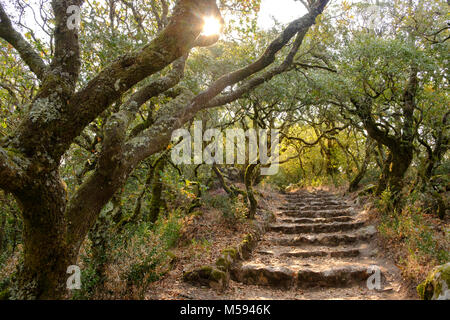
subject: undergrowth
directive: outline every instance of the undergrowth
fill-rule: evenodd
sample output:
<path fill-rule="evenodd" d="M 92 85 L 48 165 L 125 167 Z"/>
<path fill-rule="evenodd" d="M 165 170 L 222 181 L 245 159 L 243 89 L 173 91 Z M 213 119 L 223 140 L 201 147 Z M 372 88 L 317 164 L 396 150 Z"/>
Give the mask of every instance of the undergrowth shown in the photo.
<path fill-rule="evenodd" d="M 111 234 L 111 247 L 108 253 L 108 262 L 105 268 L 106 279 L 101 279 L 92 260 L 91 249 L 91 244 L 88 244 L 86 250 L 82 256 L 82 272 L 81 279 L 82 285 L 81 290 L 73 290 L 72 299 L 112 299 L 116 298 L 127 299 L 143 299 L 149 285 L 164 276 L 171 268 L 174 256 L 170 250 L 176 246 L 179 238 L 182 225 L 181 216 L 178 212 L 173 212 L 169 216 L 160 218 L 155 225 L 143 222 L 128 226 L 122 234 Z"/>
<path fill-rule="evenodd" d="M 413 194 L 406 198 L 401 210 L 395 208 L 393 201 L 391 191 L 386 190 L 377 202 L 378 211 L 380 212 L 380 218 L 379 231 L 389 251 L 393 252 L 404 277 L 417 284 L 421 282 L 427 275 L 433 267 L 450 262 L 449 246 L 450 240 L 448 229 L 444 222 L 438 219 L 434 215 L 427 214 L 421 203 L 416 200 Z"/>

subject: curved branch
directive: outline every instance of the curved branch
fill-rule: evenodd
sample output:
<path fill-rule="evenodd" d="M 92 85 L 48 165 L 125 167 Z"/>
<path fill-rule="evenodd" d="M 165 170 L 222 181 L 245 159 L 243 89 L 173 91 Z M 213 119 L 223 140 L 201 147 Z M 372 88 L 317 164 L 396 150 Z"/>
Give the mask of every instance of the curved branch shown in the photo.
<path fill-rule="evenodd" d="M 59 110 L 58 121 L 49 122 L 41 129 L 51 133 L 52 139 L 41 143 L 45 147 L 51 150 L 52 158 L 59 159 L 69 147 L 75 138 L 81 133 L 83 129 L 131 88 L 148 77 L 160 71 L 177 59 L 189 52 L 194 45 L 203 28 L 203 16 L 208 15 L 221 16 L 215 0 L 178 0 L 173 15 L 168 26 L 157 35 L 148 45 L 137 51 L 125 55 L 113 62 L 71 97 L 64 100 L 64 106 Z M 30 116 L 21 125 L 21 131 L 16 140 L 30 153 L 35 152 L 36 145 L 29 141 L 29 137 L 37 135 Z"/>
<path fill-rule="evenodd" d="M 227 87 L 235 84 L 264 69 L 275 61 L 276 54 L 297 34 L 299 33 L 298 40 L 294 46 L 300 45 L 303 39 L 302 32 L 306 33 L 315 22 L 316 17 L 321 14 L 325 6 L 330 0 L 320 0 L 316 2 L 314 7 L 311 12 L 298 19 L 291 22 L 275 40 L 271 42 L 261 57 L 254 62 L 239 70 L 226 74 L 217 80 L 206 90 L 198 95 L 194 100 L 192 104 L 194 109 L 198 110 L 223 91 Z M 253 88 L 264 81 L 264 79 L 259 79 L 258 84 L 254 84 Z M 287 59 L 293 59 L 292 50 Z"/>
<path fill-rule="evenodd" d="M 14 29 L 12 23 L 10 19 L 6 13 L 1 3 L 0 4 L 0 37 L 2 38 L 14 47 L 17 51 L 22 59 L 27 65 L 34 74 L 41 80 L 45 79 L 45 75 L 48 71 L 48 66 L 44 62 L 39 55 L 28 42 L 24 39 L 22 35 Z"/>
<path fill-rule="evenodd" d="M 296 20 L 289 24 L 283 32 L 275 40 L 271 42 L 266 50 L 258 60 L 239 70 L 230 73 L 221 77 L 216 81 L 207 89 L 190 101 L 182 100 L 180 104 L 173 106 L 169 109 L 164 111 L 164 116 L 157 120 L 151 127 L 144 131 L 138 136 L 128 142 L 125 150 L 128 154 L 133 155 L 134 161 L 140 162 L 147 157 L 152 154 L 159 151 L 170 140 L 172 132 L 180 127 L 191 119 L 198 111 L 217 106 L 233 101 L 241 96 L 223 96 L 217 100 L 212 100 L 218 95 L 227 87 L 237 83 L 258 72 L 264 69 L 275 61 L 276 54 L 297 34 L 298 35 L 293 47 L 280 68 L 286 70 L 291 63 L 298 49 L 302 42 L 304 35 L 315 22 L 315 18 L 320 14 L 329 0 L 318 0 L 315 4 L 311 12 Z M 256 77 L 248 81 L 247 86 L 247 91 L 252 89 L 264 82 L 265 75 L 268 75 L 267 80 L 276 75 L 279 69 L 275 68 L 260 77 Z"/>
<path fill-rule="evenodd" d="M 297 34 L 297 37 L 292 48 L 282 64 L 267 71 L 263 74 L 249 80 L 241 85 L 238 89 L 231 93 L 218 96 L 212 100 L 207 104 L 206 108 L 210 108 L 220 106 L 229 103 L 238 99 L 248 92 L 260 85 L 270 80 L 274 77 L 284 72 L 288 71 L 292 69 L 292 63 L 296 53 L 297 53 L 300 46 L 308 29 L 304 29 Z"/>
<path fill-rule="evenodd" d="M 336 134 L 336 131 L 340 131 L 344 130 L 349 127 L 349 124 L 346 125 L 342 127 L 335 127 L 329 130 L 322 132 L 320 136 L 313 142 L 308 142 L 301 138 L 297 137 L 287 136 L 286 134 L 282 133 L 281 134 L 283 137 L 284 138 L 288 140 L 294 140 L 299 141 L 308 146 L 314 146 L 320 142 L 323 138 L 328 138 L 328 134 Z"/>
<path fill-rule="evenodd" d="M 370 109 L 370 106 L 365 102 L 360 102 L 353 98 L 351 98 L 351 103 L 355 106 L 356 110 L 355 112 L 363 123 L 364 127 L 371 138 L 381 143 L 391 149 L 395 149 L 399 146 L 397 140 L 391 136 L 386 132 L 379 129 L 376 123 L 373 119 Z"/>

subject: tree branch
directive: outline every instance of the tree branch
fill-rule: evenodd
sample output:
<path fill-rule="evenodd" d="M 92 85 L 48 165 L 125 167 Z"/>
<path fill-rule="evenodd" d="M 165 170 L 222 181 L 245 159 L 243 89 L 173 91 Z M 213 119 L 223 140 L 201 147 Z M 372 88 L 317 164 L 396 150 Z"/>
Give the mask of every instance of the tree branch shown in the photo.
<path fill-rule="evenodd" d="M 299 141 L 308 146 L 313 146 L 317 144 L 324 138 L 328 138 L 327 135 L 330 134 L 334 134 L 337 132 L 335 131 L 340 131 L 344 130 L 349 127 L 349 124 L 346 125 L 342 127 L 335 127 L 329 130 L 322 132 L 318 138 L 313 142 L 308 142 L 301 138 L 297 137 L 287 136 L 286 134 L 282 133 L 281 134 L 283 137 L 284 138 L 288 140 L 294 140 Z"/>
<path fill-rule="evenodd" d="M 115 192 L 115 188 L 103 188 L 104 181 L 110 181 L 110 184 L 121 183 L 124 176 L 128 176 L 129 172 L 134 167 L 122 161 L 122 156 L 127 130 L 135 115 L 140 106 L 153 97 L 158 95 L 174 86 L 183 78 L 187 54 L 174 62 L 172 70 L 164 77 L 156 80 L 141 89 L 131 96 L 129 100 L 123 105 L 120 111 L 112 115 L 108 120 L 104 130 L 104 140 L 101 152 L 98 159 L 98 165 L 94 173 L 78 190 L 71 200 L 67 210 L 67 217 L 72 225 L 79 225 L 82 220 L 90 219 L 91 214 L 96 211 L 91 210 L 91 206 L 95 208 L 99 200 L 95 197 L 89 197 L 89 191 L 94 190 L 103 194 L 101 198 L 105 201 L 109 200 L 108 196 Z M 88 225 L 82 224 L 83 228 L 75 230 L 69 227 L 69 234 L 75 238 L 77 233 L 84 232 Z"/>
<path fill-rule="evenodd" d="M 72 98 L 65 113 L 58 126 L 65 129 L 57 131 L 65 133 L 61 139 L 62 144 L 60 152 L 64 152 L 74 137 L 78 136 L 83 128 L 133 86 L 149 76 L 160 71 L 172 62 L 186 54 L 194 45 L 201 32 L 203 24 L 202 16 L 212 14 L 220 16 L 219 12 L 214 0 L 203 0 L 199 1 L 189 0 L 179 0 L 175 8 L 173 15 L 168 26 L 158 34 L 156 38 L 141 50 L 121 57 L 101 72 Z"/>
<path fill-rule="evenodd" d="M 28 42 L 24 39 L 22 35 L 14 29 L 12 23 L 10 19 L 6 13 L 1 3 L 0 4 L 0 37 L 2 38 L 14 47 L 17 51 L 22 59 L 36 76 L 41 80 L 45 79 L 45 75 L 48 71 L 48 66 L 44 62 L 39 55 Z"/>
<path fill-rule="evenodd" d="M 311 12 L 296 20 L 290 23 L 276 39 L 271 42 L 261 57 L 253 63 L 239 70 L 230 73 L 221 77 L 216 81 L 207 89 L 198 95 L 189 103 L 182 99 L 181 104 L 173 106 L 164 112 L 164 116 L 156 120 L 153 126 L 142 132 L 142 134 L 127 142 L 126 153 L 134 155 L 132 161 L 141 161 L 147 157 L 157 152 L 170 140 L 172 132 L 180 127 L 194 116 L 199 110 L 219 105 L 210 102 L 227 87 L 233 85 L 262 70 L 275 61 L 276 54 L 298 33 L 298 36 L 292 50 L 290 52 L 282 65 L 289 65 L 292 61 L 296 52 L 295 48 L 301 44 L 304 35 L 315 22 L 316 17 L 322 12 L 329 0 L 320 0 L 315 2 Z M 249 90 L 264 82 L 260 80 L 255 80 L 255 85 L 250 80 Z M 227 100 L 228 103 L 234 100 Z"/>
<path fill-rule="evenodd" d="M 397 149 L 398 145 L 397 139 L 390 136 L 387 132 L 380 130 L 374 120 L 370 111 L 370 107 L 366 104 L 369 102 L 364 102 L 362 103 L 351 97 L 351 103 L 355 106 L 357 115 L 363 123 L 366 130 L 371 138 L 383 144 L 391 149 Z"/>
<path fill-rule="evenodd" d="M 158 72 L 177 59 L 190 51 L 203 28 L 203 15 L 210 15 L 221 16 L 214 0 L 179 0 L 175 7 L 173 15 L 168 26 L 157 35 L 148 45 L 137 51 L 125 55 L 113 62 L 75 94 L 69 96 L 62 94 L 57 97 L 50 97 L 58 107 L 57 117 L 53 121 L 37 121 L 31 114 L 21 123 L 20 128 L 15 134 L 13 145 L 22 148 L 26 154 L 34 154 L 37 148 L 45 149 L 54 160 L 59 160 L 76 137 L 81 133 L 84 128 L 116 101 L 126 92 L 135 85 L 149 76 Z M 40 92 L 35 104 L 40 104 L 48 99 L 54 91 L 56 84 L 48 82 Z M 64 86 L 64 81 L 57 81 L 58 86 Z M 36 136 L 41 140 L 36 144 Z M 35 124 L 39 122 L 39 127 Z"/>
<path fill-rule="evenodd" d="M 67 12 L 67 8 L 72 5 L 80 7 L 84 0 L 52 0 L 52 6 L 55 18 L 55 28 L 54 32 L 55 46 L 55 53 L 51 64 L 51 68 L 56 71 L 59 77 L 64 78 L 70 85 L 72 91 L 74 89 L 80 70 L 81 65 L 80 54 L 80 50 L 78 38 L 78 28 L 69 29 L 67 21 L 69 17 Z"/>

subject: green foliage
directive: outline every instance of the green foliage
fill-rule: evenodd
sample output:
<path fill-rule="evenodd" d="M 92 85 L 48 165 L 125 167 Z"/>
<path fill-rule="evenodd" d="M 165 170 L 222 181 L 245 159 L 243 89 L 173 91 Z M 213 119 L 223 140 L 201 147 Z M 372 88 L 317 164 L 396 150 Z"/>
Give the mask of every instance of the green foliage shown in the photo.
<path fill-rule="evenodd" d="M 182 226 L 180 212 L 173 212 L 166 217 L 162 217 L 154 224 L 148 223 L 130 224 L 126 225 L 122 233 L 110 232 L 108 236 L 110 243 L 106 253 L 108 257 L 105 278 L 103 280 L 97 270 L 98 257 L 93 257 L 93 244 L 86 247 L 86 251 L 82 258 L 81 278 L 82 286 L 81 290 L 74 290 L 72 299 L 96 299 L 105 297 L 104 287 L 114 288 L 113 296 L 119 296 L 130 295 L 130 291 L 137 292 L 138 297 L 142 298 L 149 284 L 160 279 L 171 267 L 173 255 L 169 250 L 177 244 Z"/>
<path fill-rule="evenodd" d="M 236 223 L 234 222 L 245 220 L 247 210 L 241 195 L 236 198 L 232 198 L 226 194 L 214 195 L 210 195 L 208 194 L 203 197 L 204 202 L 207 207 L 211 207 L 220 210 L 222 213 L 224 218 L 231 223 Z"/>
<path fill-rule="evenodd" d="M 180 231 L 182 227 L 181 220 L 181 215 L 177 212 L 173 212 L 169 217 L 160 219 L 155 228 L 156 233 L 160 234 L 160 238 L 166 249 L 170 249 L 176 246 L 178 240 L 180 236 Z"/>
<path fill-rule="evenodd" d="M 394 207 L 394 201 L 393 196 L 391 191 L 388 187 L 387 189 L 383 191 L 379 198 L 378 205 L 379 209 L 383 212 L 387 213 L 392 212 L 396 217 L 396 210 Z"/>
<path fill-rule="evenodd" d="M 146 283 L 154 282 L 159 279 L 164 274 L 155 272 L 157 266 L 162 262 L 162 258 L 157 256 L 157 252 L 156 249 L 152 249 L 146 257 L 141 261 L 137 263 L 131 265 L 130 270 L 126 273 L 126 278 L 128 282 L 134 285 L 139 284 L 145 279 Z"/>
<path fill-rule="evenodd" d="M 420 207 L 413 207 L 411 203 L 400 212 L 396 210 L 389 210 L 393 204 L 389 192 L 384 192 L 379 202 L 382 215 L 379 227 L 380 234 L 391 243 L 396 246 L 401 248 L 402 253 L 399 262 L 403 267 L 404 274 L 415 281 L 419 281 L 425 271 L 439 264 L 444 264 L 450 261 L 449 245 L 450 241 L 450 236 L 448 230 L 444 230 L 444 234 L 435 231 L 435 222 L 422 212 Z"/>
<path fill-rule="evenodd" d="M 74 290 L 72 294 L 72 299 L 77 300 L 85 300 L 93 298 L 96 292 L 96 289 L 101 280 L 99 275 L 96 273 L 96 269 L 94 264 L 90 258 L 86 256 L 83 256 L 83 262 L 84 266 L 81 272 L 81 290 Z"/>

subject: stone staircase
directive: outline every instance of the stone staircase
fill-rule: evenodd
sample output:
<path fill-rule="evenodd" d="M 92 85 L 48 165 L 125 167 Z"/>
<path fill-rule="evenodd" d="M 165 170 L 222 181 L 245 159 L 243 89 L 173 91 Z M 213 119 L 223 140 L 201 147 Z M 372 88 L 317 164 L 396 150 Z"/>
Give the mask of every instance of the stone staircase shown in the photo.
<path fill-rule="evenodd" d="M 325 288 L 345 288 L 357 286 L 366 287 L 367 279 L 375 272 L 370 267 L 377 264 L 374 255 L 374 246 L 370 241 L 376 233 L 375 227 L 368 225 L 364 216 L 357 211 L 344 200 L 338 198 L 334 195 L 323 191 L 308 192 L 304 191 L 285 194 L 285 204 L 280 206 L 276 221 L 272 224 L 269 231 L 254 252 L 250 260 L 241 263 L 232 270 L 232 279 L 244 284 L 286 289 Z M 383 275 L 383 268 L 379 267 L 382 281 L 387 282 Z"/>

